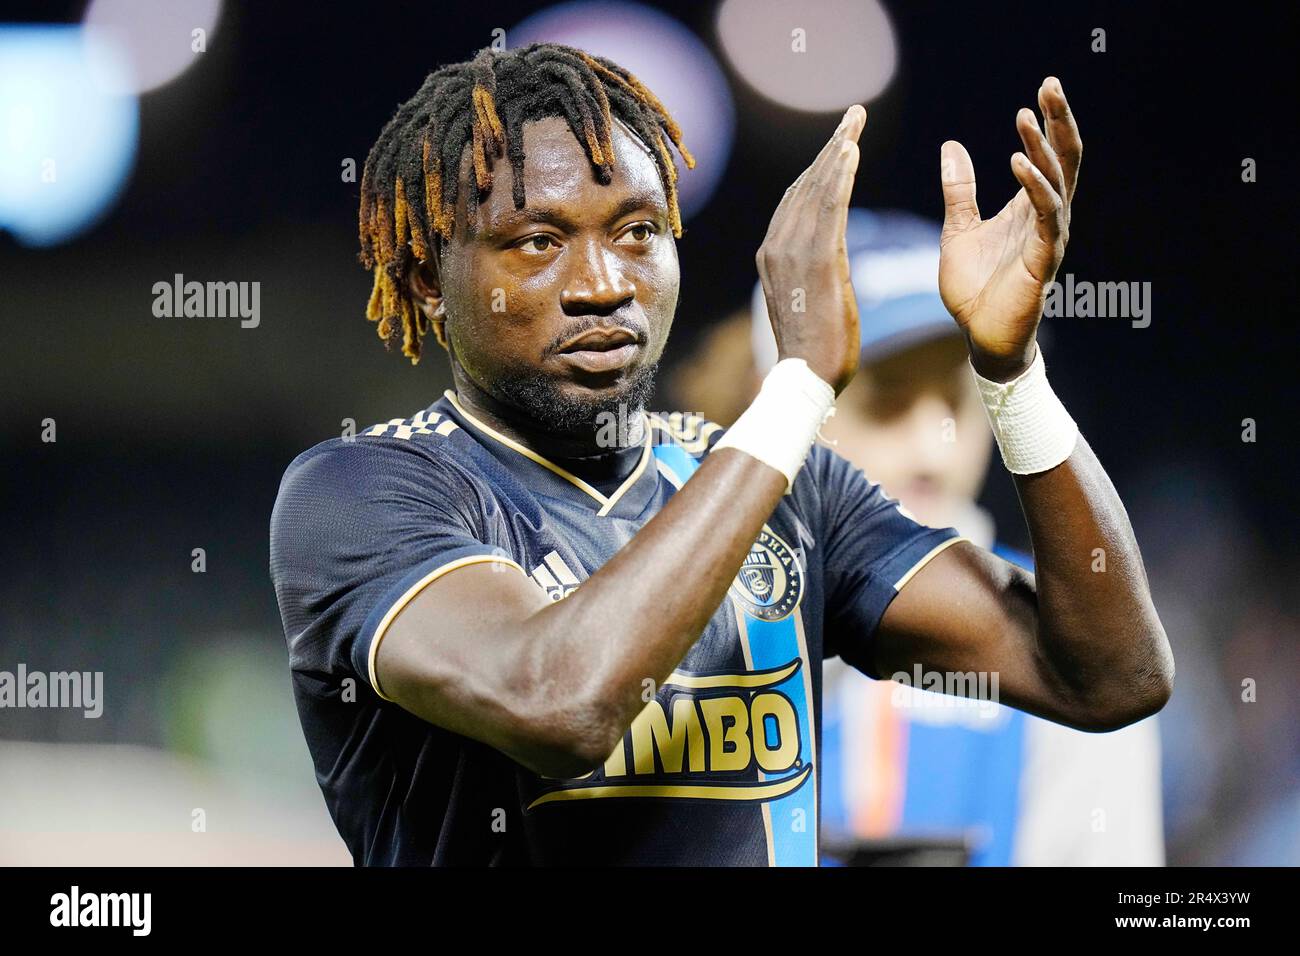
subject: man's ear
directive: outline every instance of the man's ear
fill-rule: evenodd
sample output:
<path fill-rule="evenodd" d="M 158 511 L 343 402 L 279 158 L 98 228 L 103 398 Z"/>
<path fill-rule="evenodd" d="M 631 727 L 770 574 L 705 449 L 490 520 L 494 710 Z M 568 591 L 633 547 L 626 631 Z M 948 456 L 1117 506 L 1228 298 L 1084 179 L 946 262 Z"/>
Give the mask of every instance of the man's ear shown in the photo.
<path fill-rule="evenodd" d="M 446 315 L 438 263 L 438 257 L 436 253 L 427 260 L 414 262 L 407 272 L 406 281 L 413 302 L 427 319 L 439 344 L 445 349 L 449 349 L 445 333 L 445 323 Z"/>

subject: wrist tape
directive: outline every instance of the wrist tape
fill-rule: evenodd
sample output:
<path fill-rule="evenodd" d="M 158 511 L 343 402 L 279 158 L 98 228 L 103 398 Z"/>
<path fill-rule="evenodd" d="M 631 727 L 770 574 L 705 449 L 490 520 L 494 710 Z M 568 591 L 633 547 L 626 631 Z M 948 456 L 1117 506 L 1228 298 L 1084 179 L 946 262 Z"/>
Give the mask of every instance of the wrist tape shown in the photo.
<path fill-rule="evenodd" d="M 1047 380 L 1041 349 L 1036 348 L 1035 358 L 1028 369 L 1015 379 L 1005 383 L 985 379 L 972 369 L 1005 466 L 1013 474 L 1033 474 L 1049 470 L 1067 459 L 1072 452 L 1078 437 L 1077 425 L 1052 390 Z"/>
<path fill-rule="evenodd" d="M 779 470 L 788 479 L 785 494 L 790 494 L 795 479 L 822 425 L 834 412 L 834 389 L 813 372 L 803 359 L 790 358 L 779 361 L 768 373 L 758 394 L 749 407 L 713 447 L 713 451 L 727 447 L 733 447 Z"/>

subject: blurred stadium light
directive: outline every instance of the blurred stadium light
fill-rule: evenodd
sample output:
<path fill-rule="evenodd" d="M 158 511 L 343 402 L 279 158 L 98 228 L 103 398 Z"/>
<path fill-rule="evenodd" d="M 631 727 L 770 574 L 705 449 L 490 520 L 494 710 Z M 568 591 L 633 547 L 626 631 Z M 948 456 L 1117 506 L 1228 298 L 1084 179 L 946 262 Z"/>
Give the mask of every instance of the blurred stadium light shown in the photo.
<path fill-rule="evenodd" d="M 684 220 L 705 206 L 712 196 L 725 169 L 732 145 L 735 122 L 733 102 L 725 76 L 709 49 L 693 32 L 668 15 L 639 4 L 621 2 L 572 2 L 548 8 L 526 19 L 506 33 L 507 44 L 513 49 L 534 42 L 560 42 L 612 59 L 629 70 L 658 96 L 681 127 L 684 143 L 696 160 L 695 170 L 685 171 L 678 183 L 680 206 Z M 680 159 L 670 150 L 682 173 Z"/>
<path fill-rule="evenodd" d="M 22 244 L 46 247 L 66 240 L 92 226 L 117 198 L 132 167 L 136 153 L 139 123 L 137 103 L 133 95 L 112 92 L 102 81 L 107 77 L 125 77 L 125 66 L 114 48 L 74 26 L 0 26 L 0 226 L 10 230 Z"/>
<path fill-rule="evenodd" d="M 169 0 L 165 4 L 152 0 L 92 0 L 87 9 L 83 22 L 88 34 L 104 40 L 121 51 L 128 69 L 124 74 L 115 70 L 105 78 L 117 92 L 143 93 L 160 87 L 177 78 L 194 64 L 202 49 L 196 50 L 197 31 L 202 31 L 201 43 L 205 49 L 220 18 L 221 0 Z"/>
<path fill-rule="evenodd" d="M 788 108 L 812 112 L 841 111 L 853 103 L 867 103 L 885 91 L 895 71 L 897 57 L 894 32 L 884 8 L 874 0 L 814 0 L 793 6 L 784 0 L 726 0 L 719 7 L 716 23 L 721 46 L 735 70 L 760 94 Z"/>

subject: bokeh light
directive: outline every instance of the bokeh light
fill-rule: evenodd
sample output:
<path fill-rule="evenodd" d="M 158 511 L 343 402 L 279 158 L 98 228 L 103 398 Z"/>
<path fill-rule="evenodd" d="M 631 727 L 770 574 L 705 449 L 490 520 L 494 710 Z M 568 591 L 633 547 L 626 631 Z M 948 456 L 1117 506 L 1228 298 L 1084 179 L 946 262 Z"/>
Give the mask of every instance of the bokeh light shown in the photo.
<path fill-rule="evenodd" d="M 113 48 L 75 26 L 0 27 L 0 226 L 9 229 L 24 245 L 45 246 L 64 241 L 88 228 L 114 203 L 133 165 L 138 139 L 138 105 L 134 96 L 111 92 L 99 79 L 104 76 L 126 77 L 125 66 L 117 59 Z"/>
<path fill-rule="evenodd" d="M 169 0 L 165 4 L 152 0 L 92 0 L 82 21 L 89 32 L 116 46 L 121 50 L 129 69 L 125 75 L 113 70 L 103 81 L 123 83 L 123 92 L 143 93 L 169 83 L 187 70 L 205 53 L 196 49 L 196 31 L 202 30 L 201 41 L 204 48 L 210 42 L 220 16 L 221 0 Z"/>
<path fill-rule="evenodd" d="M 731 148 L 735 121 L 733 102 L 725 76 L 709 49 L 694 33 L 669 16 L 639 4 L 620 2 L 573 2 L 552 7 L 534 15 L 507 31 L 506 42 L 511 49 L 535 42 L 558 42 L 612 59 L 638 77 L 658 97 L 681 126 L 684 143 L 697 161 L 694 170 L 686 170 L 671 148 L 679 170 L 679 204 L 684 220 L 703 207 L 713 194 L 726 167 Z"/>
<path fill-rule="evenodd" d="M 883 93 L 895 71 L 897 54 L 893 28 L 883 7 L 874 0 L 812 0 L 794 5 L 784 0 L 724 0 L 717 14 L 717 31 L 723 51 L 737 73 L 760 94 L 789 108 L 811 112 L 842 111 L 853 103 L 866 103 Z"/>

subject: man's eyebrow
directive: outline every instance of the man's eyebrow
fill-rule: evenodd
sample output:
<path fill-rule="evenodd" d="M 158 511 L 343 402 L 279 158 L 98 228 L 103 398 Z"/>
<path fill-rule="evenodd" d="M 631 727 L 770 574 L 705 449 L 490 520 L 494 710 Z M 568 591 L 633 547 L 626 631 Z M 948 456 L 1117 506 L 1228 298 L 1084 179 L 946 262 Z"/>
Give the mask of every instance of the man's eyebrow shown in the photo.
<path fill-rule="evenodd" d="M 496 234 L 526 224 L 550 224 L 563 231 L 571 232 L 577 230 L 577 226 L 565 211 L 557 207 L 527 205 L 521 209 L 512 209 L 492 224 L 487 231 Z M 653 210 L 658 215 L 666 215 L 666 204 L 660 195 L 652 192 L 633 193 L 621 200 L 613 209 L 608 219 L 611 223 L 633 212 L 643 209 Z"/>

